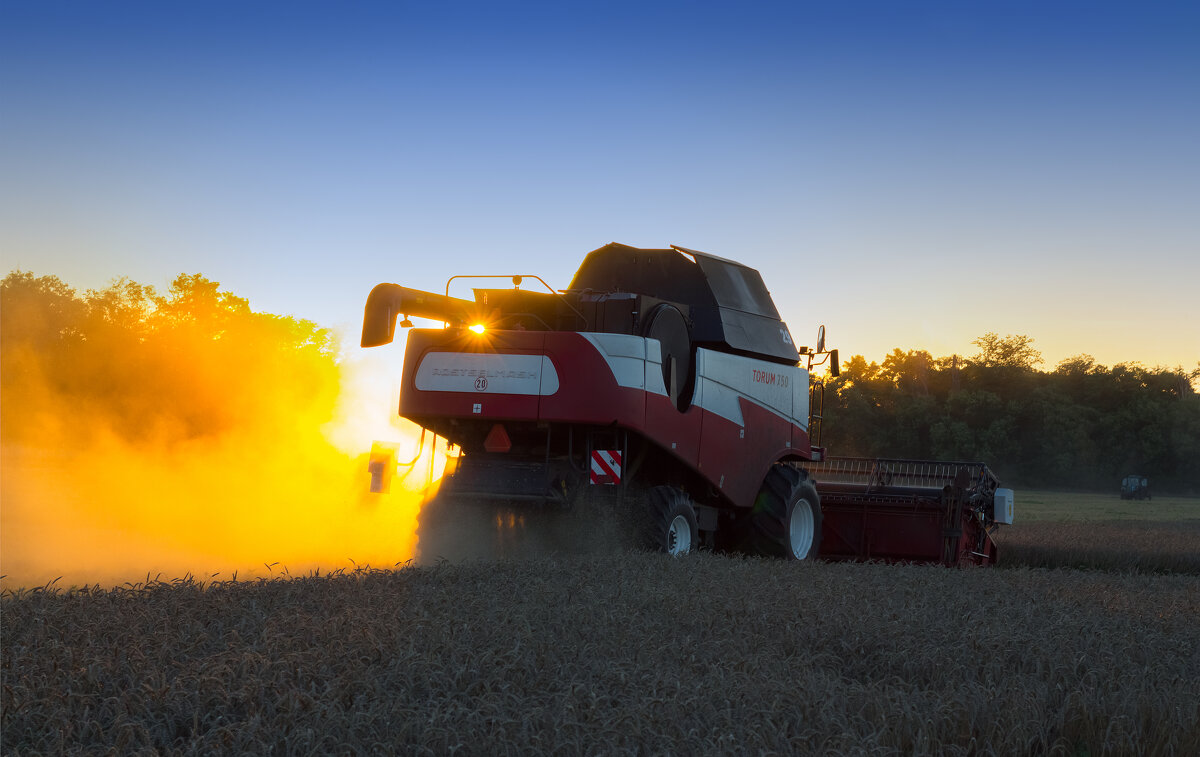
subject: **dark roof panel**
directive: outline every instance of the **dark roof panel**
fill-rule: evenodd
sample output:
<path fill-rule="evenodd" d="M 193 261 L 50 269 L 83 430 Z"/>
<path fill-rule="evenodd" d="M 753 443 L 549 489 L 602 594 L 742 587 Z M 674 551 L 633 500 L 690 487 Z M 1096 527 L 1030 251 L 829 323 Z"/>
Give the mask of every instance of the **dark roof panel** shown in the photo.
<path fill-rule="evenodd" d="M 696 342 L 722 344 L 733 349 L 791 362 L 798 361 L 799 355 L 758 271 L 736 262 L 687 248 L 646 249 L 611 243 L 588 254 L 570 284 L 571 291 L 624 292 L 640 294 L 688 306 L 692 319 L 692 337 Z"/>

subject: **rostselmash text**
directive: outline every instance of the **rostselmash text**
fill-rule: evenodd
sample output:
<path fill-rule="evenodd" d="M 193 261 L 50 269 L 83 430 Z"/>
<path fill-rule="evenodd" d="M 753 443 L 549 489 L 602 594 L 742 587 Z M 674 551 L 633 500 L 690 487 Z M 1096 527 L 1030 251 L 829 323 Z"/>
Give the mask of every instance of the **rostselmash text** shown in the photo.
<path fill-rule="evenodd" d="M 538 377 L 538 372 L 532 371 L 504 370 L 488 370 L 469 368 L 432 368 L 432 375 L 439 377 L 483 377 L 491 379 L 495 378 L 514 379 L 529 379 Z"/>

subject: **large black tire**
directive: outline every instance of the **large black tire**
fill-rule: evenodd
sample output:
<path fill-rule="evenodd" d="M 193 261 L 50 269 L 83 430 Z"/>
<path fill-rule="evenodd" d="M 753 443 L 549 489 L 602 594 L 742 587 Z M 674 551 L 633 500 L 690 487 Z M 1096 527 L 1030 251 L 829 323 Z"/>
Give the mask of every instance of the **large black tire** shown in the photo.
<path fill-rule="evenodd" d="M 822 530 L 820 502 L 815 488 L 805 471 L 791 464 L 781 463 L 773 466 L 765 479 L 746 523 L 748 547 L 756 554 L 793 560 L 815 560 L 818 556 Z"/>
<path fill-rule="evenodd" d="M 699 542 L 698 522 L 694 507 L 689 497 L 682 490 L 669 486 L 658 486 L 649 490 L 646 495 L 649 520 L 646 536 L 647 547 L 655 551 L 676 555 L 684 554 L 696 548 Z"/>

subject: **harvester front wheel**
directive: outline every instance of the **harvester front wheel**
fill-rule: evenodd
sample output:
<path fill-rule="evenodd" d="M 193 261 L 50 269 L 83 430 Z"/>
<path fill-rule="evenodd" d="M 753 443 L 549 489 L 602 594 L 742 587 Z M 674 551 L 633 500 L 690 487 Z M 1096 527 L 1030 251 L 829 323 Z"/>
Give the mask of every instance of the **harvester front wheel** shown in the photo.
<path fill-rule="evenodd" d="M 749 523 L 749 539 L 752 550 L 759 554 L 794 560 L 809 560 L 817 558 L 821 536 L 821 514 L 819 498 L 815 488 L 805 471 L 790 464 L 783 463 L 774 465 L 766 477 L 754 504 Z"/>
<path fill-rule="evenodd" d="M 648 545 L 651 549 L 673 555 L 680 555 L 689 552 L 698 545 L 698 520 L 691 500 L 682 490 L 669 486 L 659 486 L 650 489 L 647 495 L 650 519 Z"/>

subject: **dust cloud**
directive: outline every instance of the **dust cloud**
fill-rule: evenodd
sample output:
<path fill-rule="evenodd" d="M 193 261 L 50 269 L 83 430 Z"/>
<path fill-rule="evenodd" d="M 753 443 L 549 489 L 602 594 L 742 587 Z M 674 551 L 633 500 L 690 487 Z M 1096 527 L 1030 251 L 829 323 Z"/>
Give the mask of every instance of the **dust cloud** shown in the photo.
<path fill-rule="evenodd" d="M 179 276 L 164 295 L 123 278 L 104 290 L 78 294 L 56 278 L 9 273 L 0 292 L 0 365 L 3 369 L 0 424 L 0 584 L 6 588 L 44 585 L 120 584 L 190 575 L 202 580 L 396 565 L 413 557 L 417 514 L 427 487 L 445 462 L 428 438 L 418 454 L 418 428 L 395 417 L 397 378 L 381 360 L 357 356 L 357 345 L 342 352 L 335 336 L 310 322 L 251 311 L 247 303 L 199 275 Z M 389 443 L 401 459 L 416 461 L 393 477 L 388 493 L 369 492 L 368 454 L 375 439 Z"/>

